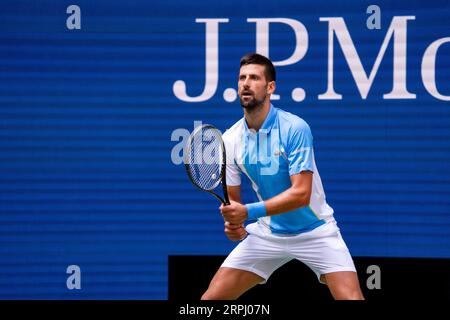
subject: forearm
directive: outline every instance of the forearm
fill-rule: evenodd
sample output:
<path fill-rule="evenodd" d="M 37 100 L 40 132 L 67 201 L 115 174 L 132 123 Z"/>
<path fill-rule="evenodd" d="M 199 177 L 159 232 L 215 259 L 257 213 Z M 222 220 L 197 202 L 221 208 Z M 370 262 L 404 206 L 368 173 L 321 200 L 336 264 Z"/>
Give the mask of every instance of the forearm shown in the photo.
<path fill-rule="evenodd" d="M 277 195 L 267 200 L 246 205 L 247 213 L 247 217 L 250 219 L 256 219 L 263 216 L 268 216 L 280 214 L 287 212 L 309 205 L 312 189 L 312 172 L 304 172 L 290 177 L 292 182 L 291 187 Z"/>
<path fill-rule="evenodd" d="M 249 204 L 245 206 L 247 210 L 247 218 L 251 219 L 255 219 L 264 216 L 270 216 L 280 214 L 287 212 L 309 205 L 310 197 L 310 192 L 306 191 L 302 191 L 291 187 L 283 192 L 265 201 Z"/>
<path fill-rule="evenodd" d="M 312 172 L 304 172 L 291 176 L 291 180 L 292 184 L 290 188 L 267 200 L 244 205 L 236 201 L 231 201 L 231 205 L 219 207 L 225 220 L 233 224 L 238 224 L 242 223 L 246 220 L 255 220 L 261 217 L 274 215 L 284 213 L 302 207 L 309 205 L 312 189 Z M 237 189 L 232 190 L 230 187 L 228 191 L 237 191 Z M 238 197 L 232 197 L 232 199 L 236 199 Z"/>
<path fill-rule="evenodd" d="M 310 193 L 306 191 L 298 190 L 291 187 L 283 192 L 268 200 L 264 201 L 264 204 L 266 208 L 267 215 L 269 216 L 287 212 L 295 209 L 303 207 L 309 205 L 310 199 Z"/>

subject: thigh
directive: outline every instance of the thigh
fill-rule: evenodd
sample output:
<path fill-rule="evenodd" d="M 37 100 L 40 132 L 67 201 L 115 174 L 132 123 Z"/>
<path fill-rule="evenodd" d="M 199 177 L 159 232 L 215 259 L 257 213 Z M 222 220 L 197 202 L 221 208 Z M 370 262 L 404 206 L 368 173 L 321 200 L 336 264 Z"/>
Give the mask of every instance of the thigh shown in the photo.
<path fill-rule="evenodd" d="M 331 293 L 335 299 L 340 300 L 347 299 L 355 300 L 359 300 L 364 299 L 360 287 L 359 281 L 356 272 L 347 272 L 336 272 L 328 273 L 323 275 L 324 281 L 327 285 Z"/>
<path fill-rule="evenodd" d="M 220 267 L 213 278 L 207 290 L 202 297 L 203 300 L 227 300 L 236 299 L 245 292 L 259 283 L 264 280 L 262 277 L 252 272 L 233 268 L 224 267 Z"/>
<path fill-rule="evenodd" d="M 246 239 L 241 242 L 228 256 L 223 263 L 221 267 L 225 267 L 247 271 L 255 274 L 261 277 L 263 279 L 259 283 L 264 283 L 274 271 L 293 258 L 285 253 L 283 238 L 278 241 L 265 239 L 255 235 L 249 234 Z"/>
<path fill-rule="evenodd" d="M 307 265 L 314 271 L 321 282 L 324 278 L 322 275 L 335 272 L 355 272 L 356 270 L 350 253 L 335 223 L 329 223 L 314 230 L 310 233 L 296 239 L 290 244 L 290 251 L 294 257 Z"/>

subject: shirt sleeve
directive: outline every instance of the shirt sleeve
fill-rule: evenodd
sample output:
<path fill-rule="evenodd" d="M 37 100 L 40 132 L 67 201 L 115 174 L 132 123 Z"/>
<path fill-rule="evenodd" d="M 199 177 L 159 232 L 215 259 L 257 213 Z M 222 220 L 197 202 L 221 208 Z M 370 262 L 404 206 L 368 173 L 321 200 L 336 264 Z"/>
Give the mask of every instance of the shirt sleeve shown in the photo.
<path fill-rule="evenodd" d="M 294 122 L 291 128 L 288 140 L 286 153 L 288 158 L 289 164 L 289 175 L 291 176 L 299 173 L 303 171 L 309 171 L 313 172 L 313 137 L 309 125 L 303 120 L 299 119 L 299 121 Z"/>
<path fill-rule="evenodd" d="M 226 156 L 226 182 L 228 186 L 237 186 L 241 185 L 241 171 L 236 162 L 235 155 L 235 144 L 233 140 L 227 135 L 226 131 L 223 137 L 225 146 Z"/>

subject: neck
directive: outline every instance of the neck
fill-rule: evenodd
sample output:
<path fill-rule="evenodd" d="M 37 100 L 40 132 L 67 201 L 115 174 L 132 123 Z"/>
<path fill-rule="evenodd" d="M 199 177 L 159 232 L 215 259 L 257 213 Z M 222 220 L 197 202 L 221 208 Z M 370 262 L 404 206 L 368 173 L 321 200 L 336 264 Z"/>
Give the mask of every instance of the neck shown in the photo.
<path fill-rule="evenodd" d="M 244 114 L 247 125 L 249 129 L 253 129 L 257 132 L 261 127 L 265 120 L 270 110 L 270 102 L 271 101 L 267 100 L 262 105 L 251 110 L 244 109 Z"/>

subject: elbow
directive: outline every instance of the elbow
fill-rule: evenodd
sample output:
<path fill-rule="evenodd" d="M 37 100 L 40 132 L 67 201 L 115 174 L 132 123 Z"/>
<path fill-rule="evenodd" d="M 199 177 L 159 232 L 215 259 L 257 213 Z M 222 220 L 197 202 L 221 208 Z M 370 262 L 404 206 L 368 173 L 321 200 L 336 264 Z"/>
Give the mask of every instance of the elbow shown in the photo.
<path fill-rule="evenodd" d="M 298 208 L 304 207 L 309 205 L 310 204 L 311 192 L 300 190 L 295 192 L 295 207 Z"/>
<path fill-rule="evenodd" d="M 299 208 L 309 206 L 310 202 L 310 198 L 308 197 L 309 198 L 304 197 L 306 198 L 302 198 L 299 204 Z"/>

